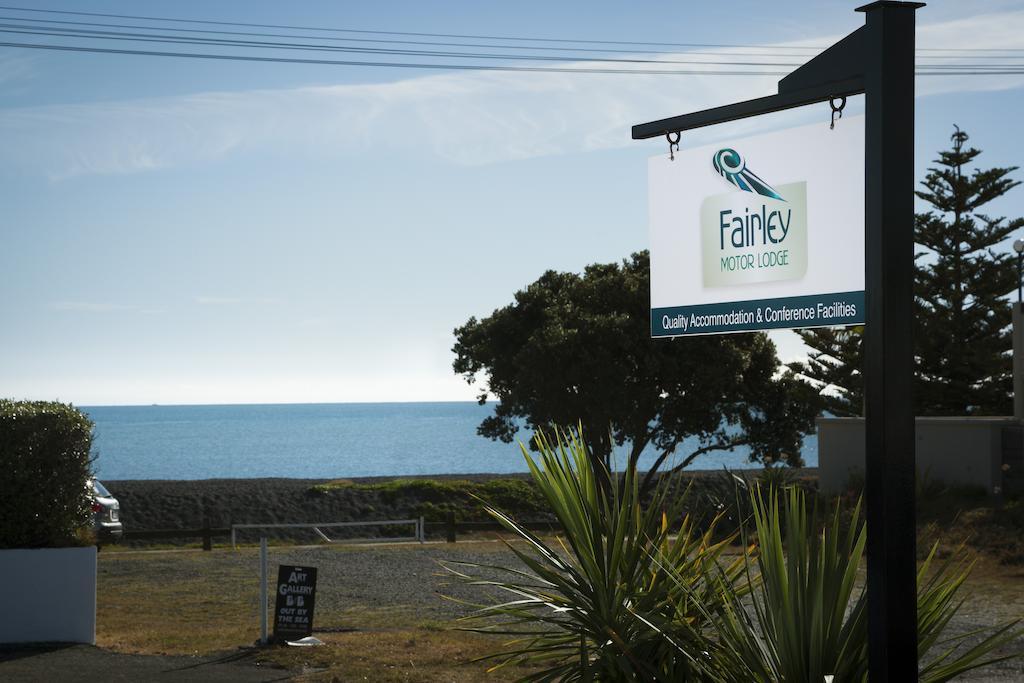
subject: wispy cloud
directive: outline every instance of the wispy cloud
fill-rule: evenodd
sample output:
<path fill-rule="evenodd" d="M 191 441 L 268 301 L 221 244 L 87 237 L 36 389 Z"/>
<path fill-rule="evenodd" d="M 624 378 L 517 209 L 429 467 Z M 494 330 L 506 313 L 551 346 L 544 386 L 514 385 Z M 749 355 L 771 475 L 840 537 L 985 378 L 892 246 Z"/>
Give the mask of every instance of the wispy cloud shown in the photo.
<path fill-rule="evenodd" d="M 279 298 L 262 298 L 240 297 L 208 296 L 197 296 L 195 300 L 199 305 L 220 306 L 253 305 L 275 305 L 284 302 Z"/>
<path fill-rule="evenodd" d="M 87 313 L 109 313 L 133 311 L 140 311 L 141 309 L 136 306 L 111 303 L 95 302 L 69 301 L 59 301 L 51 304 L 51 308 L 58 311 L 84 312 Z"/>
<path fill-rule="evenodd" d="M 28 108 L 0 113 L 0 139 L 8 163 L 59 179 L 81 175 L 130 173 L 209 162 L 246 149 L 284 149 L 335 156 L 370 151 L 380 153 L 427 154 L 450 163 L 471 165 L 631 145 L 629 127 L 634 123 L 736 100 L 738 92 L 750 97 L 774 92 L 777 76 L 732 77 L 473 72 L 420 77 L 389 83 L 206 94 L 116 103 Z M 956 17 L 918 27 L 918 45 L 948 48 L 976 45 L 981 35 L 988 47 L 1019 47 L 1024 33 L 1024 9 L 1003 10 L 1001 3 L 989 3 L 990 13 Z M 932 76 L 918 78 L 919 95 L 1017 88 L 1024 86 L 1024 76 Z M 805 45 L 827 45 L 840 36 L 823 36 L 806 40 Z"/>
<path fill-rule="evenodd" d="M 0 54 L 0 85 L 8 85 L 13 82 L 28 80 L 33 77 L 35 73 L 34 64 L 35 57 L 32 55 L 5 52 Z"/>

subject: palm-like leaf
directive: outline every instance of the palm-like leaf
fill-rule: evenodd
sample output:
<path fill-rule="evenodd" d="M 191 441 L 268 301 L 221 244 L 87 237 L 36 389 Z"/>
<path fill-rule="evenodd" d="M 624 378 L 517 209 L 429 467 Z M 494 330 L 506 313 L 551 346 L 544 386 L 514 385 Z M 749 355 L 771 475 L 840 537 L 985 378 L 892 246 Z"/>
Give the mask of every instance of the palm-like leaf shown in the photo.
<path fill-rule="evenodd" d="M 794 487 L 784 492 L 770 491 L 766 496 L 759 488 L 750 492 L 759 553 L 751 563 L 758 571 L 749 600 L 736 596 L 726 599 L 718 622 L 721 656 L 734 660 L 722 668 L 732 676 L 728 681 L 787 683 L 824 680 L 824 675 L 833 675 L 835 681 L 867 682 L 867 593 L 855 587 L 866 542 L 866 527 L 861 518 L 859 502 L 853 511 L 848 526 L 841 524 L 839 507 L 822 522 L 815 506 L 808 504 L 805 493 Z M 935 547 L 918 572 L 918 645 L 921 683 L 941 683 L 974 668 L 1019 655 L 995 656 L 993 652 L 1023 634 L 1016 621 L 978 633 L 966 634 L 943 641 L 941 636 L 963 602 L 959 594 L 971 570 L 962 553 L 931 572 Z M 722 593 L 729 594 L 730 583 L 722 582 Z M 967 641 L 981 637 L 972 647 Z"/>
<path fill-rule="evenodd" d="M 502 580 L 482 580 L 457 572 L 472 583 L 497 587 L 516 597 L 508 602 L 482 607 L 467 619 L 490 622 L 481 626 L 468 626 L 469 630 L 518 635 L 503 651 L 492 655 L 498 666 L 518 662 L 538 663 L 540 670 L 525 676 L 523 680 L 608 681 L 721 680 L 715 643 L 707 638 L 711 619 L 722 605 L 720 584 L 732 582 L 733 594 L 741 593 L 742 559 L 720 567 L 719 560 L 730 539 L 714 542 L 712 528 L 700 533 L 681 512 L 682 500 L 670 498 L 667 488 L 658 488 L 646 506 L 640 506 L 639 481 L 632 470 L 612 480 L 612 487 L 603 489 L 578 435 L 566 434 L 553 443 L 539 435 L 540 465 L 523 451 L 533 477 L 563 528 L 557 548 L 525 529 L 500 511 L 488 506 L 488 512 L 521 542 L 508 545 L 527 570 L 498 570 L 505 575 Z M 462 567 L 485 569 L 483 565 L 461 563 Z"/>

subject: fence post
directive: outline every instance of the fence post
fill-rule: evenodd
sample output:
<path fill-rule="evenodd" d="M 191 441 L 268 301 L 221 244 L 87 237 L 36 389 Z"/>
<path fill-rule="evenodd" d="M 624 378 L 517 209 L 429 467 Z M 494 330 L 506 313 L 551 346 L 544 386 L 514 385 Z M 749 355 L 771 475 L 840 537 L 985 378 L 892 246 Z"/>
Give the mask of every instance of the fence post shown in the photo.
<path fill-rule="evenodd" d="M 202 551 L 212 551 L 212 538 L 211 531 L 208 519 L 204 517 L 202 532 Z"/>
<path fill-rule="evenodd" d="M 418 522 L 418 539 L 420 543 L 425 543 L 425 528 L 424 517 L 420 515 Z"/>
<path fill-rule="evenodd" d="M 456 543 L 456 530 L 455 513 L 453 510 L 449 510 L 446 517 L 446 541 L 449 543 Z"/>
<path fill-rule="evenodd" d="M 268 616 L 267 612 L 268 608 L 267 604 L 268 600 L 267 581 L 267 538 L 261 535 L 260 542 L 260 604 L 259 608 L 260 614 L 260 641 L 261 645 L 266 645 L 268 641 Z"/>

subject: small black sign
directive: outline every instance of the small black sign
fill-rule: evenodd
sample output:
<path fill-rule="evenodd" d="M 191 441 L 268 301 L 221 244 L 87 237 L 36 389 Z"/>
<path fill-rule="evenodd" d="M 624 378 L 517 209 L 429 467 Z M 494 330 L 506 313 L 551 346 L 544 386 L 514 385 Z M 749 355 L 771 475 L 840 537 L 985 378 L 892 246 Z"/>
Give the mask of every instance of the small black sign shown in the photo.
<path fill-rule="evenodd" d="M 312 635 L 317 571 L 315 567 L 301 567 L 280 565 L 278 573 L 278 578 L 275 591 L 276 595 L 274 617 L 273 636 L 276 641 L 295 640 Z"/>

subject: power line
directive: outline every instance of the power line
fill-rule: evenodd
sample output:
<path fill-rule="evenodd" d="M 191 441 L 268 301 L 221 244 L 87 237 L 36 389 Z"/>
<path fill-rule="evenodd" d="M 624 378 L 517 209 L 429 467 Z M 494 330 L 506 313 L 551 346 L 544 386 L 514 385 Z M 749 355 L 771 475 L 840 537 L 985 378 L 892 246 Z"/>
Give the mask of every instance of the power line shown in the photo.
<path fill-rule="evenodd" d="M 135 50 L 67 45 L 41 44 L 14 42 L 0 42 L 0 47 L 4 47 L 105 54 L 206 59 L 228 61 L 246 61 L 268 63 L 356 66 L 442 70 L 528 72 L 539 72 L 583 74 L 672 75 L 757 76 L 784 76 L 789 72 L 726 70 L 685 70 L 621 69 L 584 67 L 580 68 L 475 64 L 442 64 L 399 62 L 379 62 L 278 57 L 268 57 L 248 55 Z M 991 70 L 982 70 L 970 67 L 960 71 L 917 71 L 916 75 L 928 76 L 971 75 L 1024 75 L 1024 67 L 1008 67 L 995 67 Z"/>
<path fill-rule="evenodd" d="M 209 38 L 209 34 L 229 36 L 323 40 L 338 42 L 377 43 L 392 45 L 425 45 L 437 47 L 473 47 L 489 49 L 542 50 L 557 52 L 572 52 L 630 54 L 665 54 L 665 50 L 655 50 L 600 48 L 557 47 L 539 45 L 514 45 L 487 43 L 461 43 L 407 40 L 386 40 L 378 38 L 340 38 L 336 36 L 310 36 L 253 32 L 221 31 L 202 29 L 177 29 L 169 27 L 161 27 L 90 22 L 72 22 L 66 19 L 30 19 L 14 16 L 0 16 L 0 20 L 11 20 L 30 23 L 14 25 L 0 25 L 9 28 L 30 29 L 44 35 L 49 35 L 48 30 L 77 37 L 128 36 L 138 37 L 143 34 L 103 31 L 96 29 L 76 29 L 67 27 L 97 27 L 101 29 L 135 29 L 168 32 L 179 34 L 203 34 L 193 40 L 211 43 L 223 39 Z M 709 63 L 720 66 L 733 62 L 741 66 L 799 67 L 799 62 L 747 62 L 688 61 L 656 59 L 668 63 Z M 792 57 L 797 55 L 784 53 L 752 53 L 687 51 L 685 55 L 708 55 L 751 58 Z M 291 43 L 270 43 L 262 41 L 251 41 L 252 45 L 263 47 L 277 47 L 312 48 L 312 45 Z M 1024 55 L 970 55 L 958 54 L 956 58 L 985 59 L 996 57 L 1007 59 L 1024 59 Z M 560 59 L 568 61 L 617 61 L 607 57 L 598 60 L 588 56 L 562 55 Z M 949 59 L 952 55 L 918 55 L 927 59 Z M 249 45 L 250 41 L 232 40 L 230 44 Z M 327 50 L 333 46 L 321 44 L 314 47 Z M 170 38 L 165 33 L 154 38 Z M 56 28 L 41 25 L 64 25 Z M 627 61 L 640 61 L 635 57 Z"/>
<path fill-rule="evenodd" d="M 42 27 L 46 30 L 33 30 L 31 26 L 0 23 L 0 33 L 62 37 L 87 38 L 103 40 L 122 40 L 140 42 L 203 45 L 224 47 L 263 48 L 308 51 L 319 51 L 414 56 L 508 60 L 658 64 L 689 64 L 693 65 L 791 67 L 801 66 L 799 62 L 761 62 L 656 59 L 566 56 L 546 55 L 525 55 L 419 50 L 401 50 L 393 48 L 378 48 L 298 43 L 283 43 L 262 41 L 228 40 L 218 38 L 180 37 L 154 34 L 72 29 L 61 30 Z"/>
<path fill-rule="evenodd" d="M 408 68 L 443 70 L 491 71 L 613 74 L 652 75 L 741 75 L 754 76 L 759 75 L 782 76 L 788 73 L 784 71 L 667 70 L 639 69 L 620 69 L 516 66 L 510 65 L 407 63 L 399 62 L 376 62 L 345 60 L 334 60 L 223 54 L 135 50 L 81 46 L 8 42 L 0 42 L 0 47 L 10 47 L 75 52 L 128 55 L 193 58 L 232 61 L 249 61 L 267 63 L 279 63 Z"/>
<path fill-rule="evenodd" d="M 653 46 L 730 48 L 743 47 L 804 50 L 818 50 L 825 49 L 818 47 L 749 45 L 701 43 L 685 43 L 550 38 L 438 33 L 383 31 L 375 30 L 331 28 L 289 25 L 190 19 L 73 11 L 17 7 L 13 6 L 0 6 L 0 10 L 122 19 L 225 26 L 235 26 L 292 30 L 305 30 L 346 33 L 445 38 L 522 41 L 529 42 L 574 43 L 613 45 L 630 45 Z"/>
<path fill-rule="evenodd" d="M 916 48 L 917 51 L 934 52 L 938 51 L 941 52 L 1024 52 L 1024 48 Z"/>
<path fill-rule="evenodd" d="M 169 36 L 165 34 L 142 33 L 43 26 L 39 29 L 32 24 L 0 24 L 0 33 L 57 37 L 67 37 L 115 41 L 214 46 L 288 50 L 293 51 L 320 51 L 399 56 L 432 57 L 466 59 L 536 61 L 589 63 L 656 64 L 682 64 L 708 66 L 759 67 L 799 67 L 799 62 L 729 61 L 695 60 L 594 57 L 489 53 L 470 53 L 450 51 L 415 50 L 357 46 L 348 46 L 302 43 L 289 43 L 217 38 L 198 36 Z M 1011 64 L 930 64 L 926 67 L 941 70 L 958 70 L 969 69 L 990 71 L 994 69 L 1011 69 L 1019 66 Z"/>
<path fill-rule="evenodd" d="M 388 31 L 279 24 L 270 24 L 148 16 L 46 9 L 11 6 L 0 6 L 1 10 L 53 15 L 93 17 L 217 26 L 233 26 L 242 27 L 378 35 L 488 40 L 503 40 L 521 42 L 567 43 L 600 45 L 647 46 L 701 48 L 727 48 L 819 51 L 826 48 L 819 46 L 752 45 L 728 43 L 693 43 L 557 38 L 491 35 Z M 923 52 L 1024 52 L 1024 48 L 916 48 Z"/>
<path fill-rule="evenodd" d="M 82 26 L 117 29 L 157 30 L 167 32 L 187 34 L 210 34 L 234 36 L 322 40 L 337 42 L 345 42 L 414 45 L 441 47 L 470 47 L 492 49 L 530 50 L 585 53 L 616 54 L 665 54 L 665 50 L 606 48 L 562 47 L 542 45 L 520 45 L 409 40 L 302 35 L 248 31 L 230 31 L 211 29 L 180 28 L 155 25 L 44 19 L 31 19 L 13 16 L 0 16 L 3 21 L 28 21 L 36 29 L 38 24 L 58 24 L 68 26 Z M 710 56 L 765 57 L 794 57 L 793 53 L 763 52 L 750 52 L 749 50 L 762 48 L 738 48 L 746 51 L 740 52 L 722 52 L 701 50 L 694 55 Z M 958 54 L 959 59 L 988 59 L 994 56 L 989 54 L 973 55 Z M 925 59 L 948 59 L 953 56 L 937 55 L 918 55 Z M 1024 55 L 999 55 L 1001 59 L 1024 59 Z M 994 48 L 998 53 L 1006 50 Z M 932 50 L 944 51 L 941 47 Z M 74 31 L 77 29 L 65 29 L 60 30 Z"/>
<path fill-rule="evenodd" d="M 210 45 L 228 47 L 283 49 L 305 51 L 325 51 L 464 59 L 577 62 L 706 64 L 716 66 L 771 67 L 800 65 L 784 62 L 697 61 L 602 58 L 579 56 L 517 55 L 383 49 L 217 39 L 194 36 L 180 39 L 165 35 L 139 34 L 60 27 L 52 30 L 9 30 L 1 32 L 107 40 L 129 40 L 135 42 Z M 234 26 L 364 34 L 460 38 L 530 42 L 666 46 L 698 48 L 715 47 L 746 49 L 787 49 L 816 50 L 821 48 L 812 47 L 695 43 L 659 43 L 635 41 L 613 41 L 495 36 L 378 31 L 187 19 L 0 6 L 0 9 L 55 15 L 65 15 L 223 26 Z M 528 49 L 570 52 L 634 53 L 638 51 L 607 48 L 555 47 L 531 45 L 506 45 L 435 43 L 430 41 L 404 41 L 373 39 L 339 38 L 335 36 L 300 36 L 200 29 L 185 29 L 162 26 L 128 26 L 117 24 L 60 20 L 28 19 L 30 21 L 69 25 L 87 25 L 119 29 L 127 28 L 227 35 L 247 35 L 251 37 L 270 37 L 398 44 L 425 44 L 440 47 L 480 47 L 486 49 Z M 1016 48 L 920 48 L 921 52 L 956 52 L 959 58 L 978 59 L 995 57 L 997 53 L 1024 51 Z M 994 69 L 1013 69 L 1016 65 L 966 64 L 922 64 L 928 68 L 971 75 L 978 72 L 995 73 Z M 793 53 L 760 54 L 727 53 L 722 56 L 769 57 L 797 56 Z M 953 55 L 932 54 L 920 56 L 926 59 L 950 59 Z M 1023 59 L 1024 55 L 998 54 L 1002 59 Z M 26 29 L 45 29 L 50 27 L 21 26 Z M 966 52 L 986 52 L 978 56 L 962 54 Z M 653 50 L 643 50 L 642 53 L 660 53 Z M 9 19 L 23 21 L 27 19 L 13 17 Z"/>
<path fill-rule="evenodd" d="M 246 31 L 229 31 L 209 29 L 193 29 L 148 25 L 37 19 L 28 19 L 24 17 L 0 16 L 0 20 L 11 21 L 28 21 L 34 24 L 60 24 L 76 26 L 91 26 L 103 28 L 121 28 L 166 31 L 178 33 L 192 33 L 258 37 L 309 39 L 345 42 L 416 45 L 452 47 L 474 47 L 479 48 L 568 52 L 627 54 L 665 54 L 665 50 L 606 48 L 563 47 L 536 45 L 521 45 L 405 40 L 395 40 L 376 38 L 359 38 L 332 36 L 316 36 Z M 765 57 L 794 57 L 793 53 L 761 52 L 710 52 L 703 50 L 698 55 L 721 56 Z M 746 50 L 758 48 L 742 48 Z"/>

